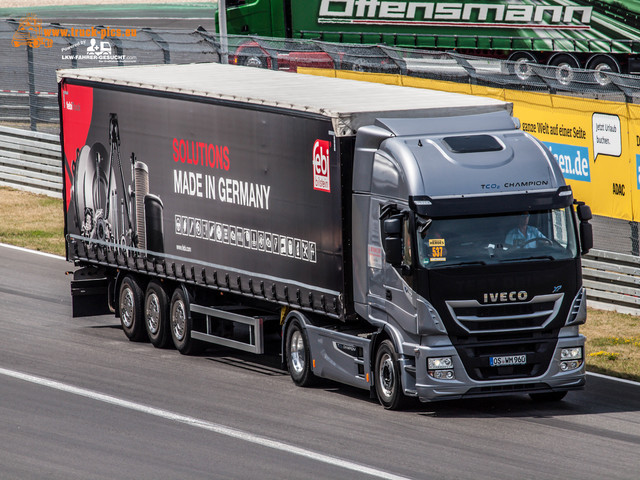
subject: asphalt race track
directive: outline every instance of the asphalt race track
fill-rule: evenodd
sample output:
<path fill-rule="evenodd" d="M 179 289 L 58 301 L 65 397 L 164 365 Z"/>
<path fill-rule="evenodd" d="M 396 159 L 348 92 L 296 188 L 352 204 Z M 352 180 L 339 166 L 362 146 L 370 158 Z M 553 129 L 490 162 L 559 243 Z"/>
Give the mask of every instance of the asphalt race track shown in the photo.
<path fill-rule="evenodd" d="M 640 466 L 640 389 L 638 385 L 589 375 L 585 391 L 571 392 L 564 401 L 550 405 L 537 405 L 524 396 L 418 405 L 406 412 L 387 412 L 365 392 L 327 382 L 309 390 L 295 387 L 275 355 L 259 357 L 215 347 L 196 357 L 185 357 L 173 350 L 157 350 L 149 344 L 129 343 L 114 316 L 72 318 L 69 279 L 64 273 L 74 267 L 64 260 L 0 246 L 0 479 L 209 479 L 213 478 L 312 479 L 414 478 L 419 479 L 637 479 Z"/>

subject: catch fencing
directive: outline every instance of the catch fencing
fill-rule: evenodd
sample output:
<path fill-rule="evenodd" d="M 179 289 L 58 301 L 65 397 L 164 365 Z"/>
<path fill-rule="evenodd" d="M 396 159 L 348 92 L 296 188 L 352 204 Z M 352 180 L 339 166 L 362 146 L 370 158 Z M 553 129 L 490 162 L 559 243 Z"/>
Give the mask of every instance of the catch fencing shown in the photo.
<path fill-rule="evenodd" d="M 47 34 L 47 43 L 36 46 L 20 39 L 21 21 L 12 19 L 0 20 L 0 121 L 21 123 L 32 130 L 55 131 L 58 123 L 56 69 L 170 63 L 219 62 L 222 57 L 220 37 L 200 27 L 193 30 L 138 28 L 134 36 L 113 37 L 89 36 L 100 31 L 100 27 L 89 28 L 76 25 L 42 24 L 42 28 Z M 489 58 L 461 55 L 454 52 L 431 51 L 376 45 L 334 43 L 311 39 L 283 39 L 242 36 L 228 36 L 228 50 L 233 53 L 239 45 L 251 42 L 253 46 L 245 50 L 239 61 L 274 69 L 295 71 L 296 65 L 401 75 L 438 80 L 452 81 L 501 88 L 572 95 L 633 103 L 640 102 L 640 77 L 610 73 L 513 62 Z"/>

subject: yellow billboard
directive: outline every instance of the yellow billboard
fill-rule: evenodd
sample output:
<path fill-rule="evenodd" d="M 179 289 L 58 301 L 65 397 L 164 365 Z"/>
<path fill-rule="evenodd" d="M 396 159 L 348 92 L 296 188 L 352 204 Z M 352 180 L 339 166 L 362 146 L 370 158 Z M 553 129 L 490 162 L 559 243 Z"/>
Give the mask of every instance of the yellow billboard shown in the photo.
<path fill-rule="evenodd" d="M 628 220 L 640 220 L 640 106 L 627 103 L 488 87 L 460 83 L 432 80 L 398 75 L 314 69 L 298 69 L 303 73 L 363 80 L 391 84 L 492 97 L 513 103 L 514 116 L 520 120 L 522 129 L 545 143 L 558 162 L 577 199 L 590 205 L 594 214 Z"/>

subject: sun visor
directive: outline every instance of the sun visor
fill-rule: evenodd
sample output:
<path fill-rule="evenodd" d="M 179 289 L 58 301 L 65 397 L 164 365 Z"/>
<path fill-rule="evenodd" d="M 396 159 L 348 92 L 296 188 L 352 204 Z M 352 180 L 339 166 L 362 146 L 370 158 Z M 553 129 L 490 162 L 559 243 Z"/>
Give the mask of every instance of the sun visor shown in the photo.
<path fill-rule="evenodd" d="M 541 190 L 526 192 L 515 192 L 497 195 L 467 195 L 440 197 L 418 196 L 410 196 L 410 208 L 420 215 L 431 217 L 444 217 L 507 213 L 513 213 L 525 211 L 544 210 L 562 208 L 569 206 L 573 203 L 573 196 L 570 186 L 562 186 L 557 189 Z"/>

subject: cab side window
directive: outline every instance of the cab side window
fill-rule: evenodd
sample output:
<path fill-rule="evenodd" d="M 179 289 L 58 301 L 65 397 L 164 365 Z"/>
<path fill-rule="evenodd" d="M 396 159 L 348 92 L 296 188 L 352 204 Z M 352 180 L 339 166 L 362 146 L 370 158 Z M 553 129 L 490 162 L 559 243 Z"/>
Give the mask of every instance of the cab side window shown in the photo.
<path fill-rule="evenodd" d="M 403 221 L 403 264 L 409 266 L 413 266 L 412 259 L 413 251 L 412 240 L 413 242 L 410 232 L 409 218 L 405 217 Z"/>

